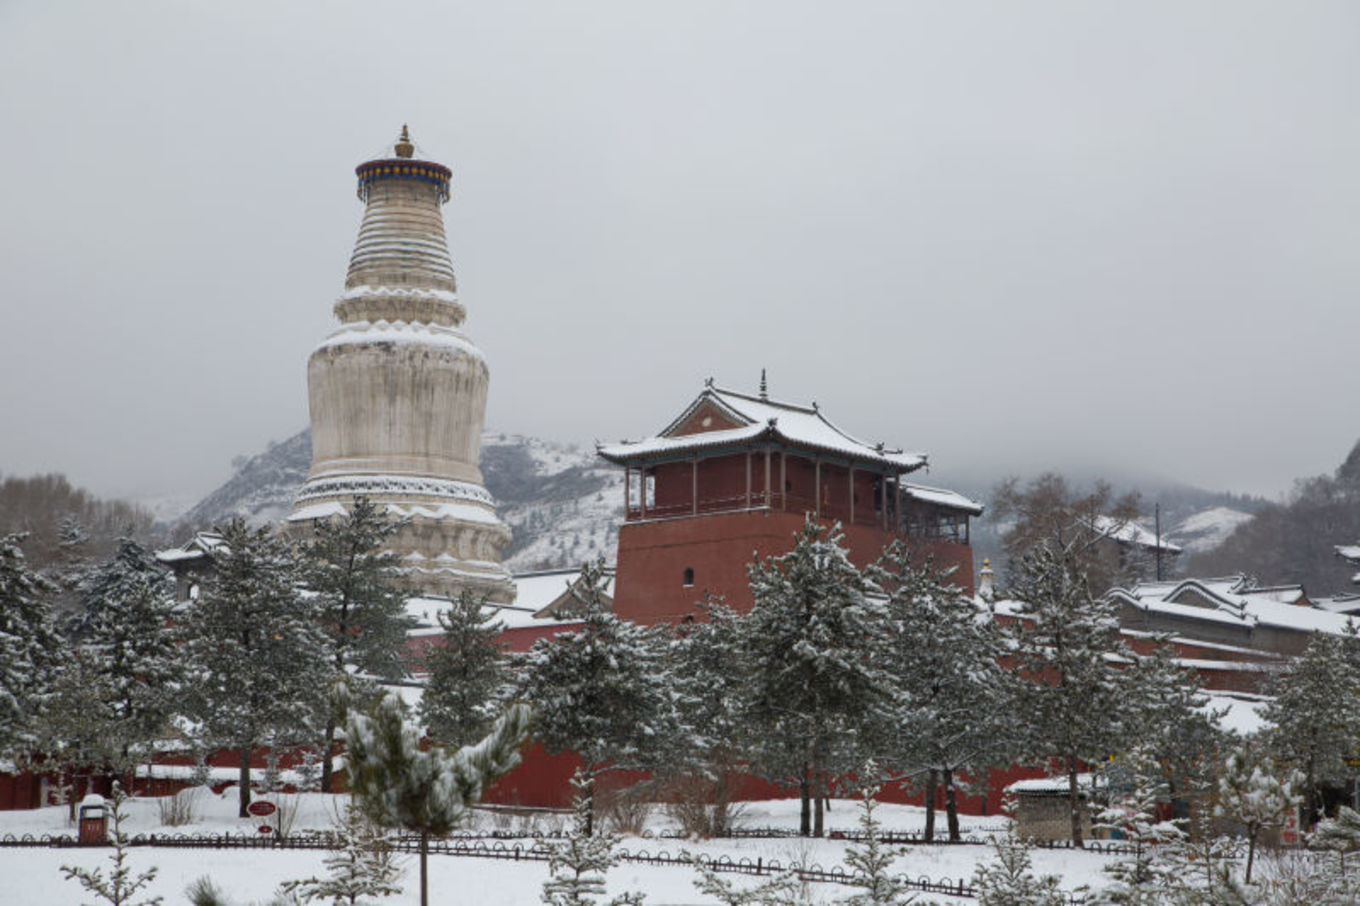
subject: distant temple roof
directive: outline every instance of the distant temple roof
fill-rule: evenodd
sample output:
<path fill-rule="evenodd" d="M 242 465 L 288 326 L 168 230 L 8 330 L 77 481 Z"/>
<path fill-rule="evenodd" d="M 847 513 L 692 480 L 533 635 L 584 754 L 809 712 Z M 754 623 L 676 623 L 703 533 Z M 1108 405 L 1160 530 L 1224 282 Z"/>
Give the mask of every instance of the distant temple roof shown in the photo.
<path fill-rule="evenodd" d="M 870 444 L 846 433 L 825 418 L 815 403 L 809 407 L 769 400 L 764 393 L 757 397 L 715 387 L 710 381 L 701 394 L 673 421 L 656 436 L 637 441 L 596 447 L 600 457 L 618 464 L 630 464 L 642 461 L 662 461 L 725 447 L 748 447 L 757 442 L 769 442 L 877 465 L 896 473 L 910 472 L 927 465 L 926 455 L 887 448 L 882 444 Z M 694 426 L 694 418 L 707 411 L 712 413 L 700 426 Z"/>

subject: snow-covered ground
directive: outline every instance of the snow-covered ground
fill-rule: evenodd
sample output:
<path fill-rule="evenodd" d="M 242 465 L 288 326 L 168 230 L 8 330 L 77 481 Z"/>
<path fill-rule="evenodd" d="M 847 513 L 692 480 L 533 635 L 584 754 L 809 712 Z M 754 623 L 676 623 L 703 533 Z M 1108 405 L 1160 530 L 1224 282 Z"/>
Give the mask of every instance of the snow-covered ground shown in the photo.
<path fill-rule="evenodd" d="M 324 874 L 324 851 L 194 850 L 135 847 L 129 859 L 135 872 L 156 866 L 160 872 L 149 893 L 163 895 L 168 906 L 186 902 L 182 891 L 195 879 L 208 874 L 241 905 L 266 901 L 282 881 Z M 482 906 L 515 906 L 537 903 L 542 883 L 548 877 L 546 864 L 432 855 L 430 859 L 431 898 L 435 903 L 474 902 Z M 8 906 L 70 906 L 90 901 L 76 883 L 63 880 L 60 865 L 107 866 L 109 848 L 63 849 L 0 849 L 0 874 L 8 880 L 0 888 L 0 901 Z M 845 841 L 830 839 L 775 838 L 703 841 L 625 837 L 621 849 L 678 854 L 683 850 L 718 857 L 776 860 L 784 865 L 815 864 L 828 869 L 844 863 Z M 162 826 L 156 800 L 134 800 L 126 806 L 125 830 L 130 834 L 221 833 L 253 834 L 261 819 L 237 819 L 235 797 L 230 791 L 220 797 L 204 790 L 194 792 L 196 819 L 185 827 Z M 634 889 L 646 893 L 649 906 L 716 903 L 694 890 L 694 873 L 685 868 L 624 863 L 609 873 L 610 896 Z M 913 877 L 968 879 L 977 863 L 990 858 L 993 850 L 981 845 L 906 847 L 894 869 Z M 1102 870 L 1111 857 L 1080 851 L 1034 851 L 1035 870 L 1060 875 L 1067 890 L 1084 884 L 1102 886 Z M 71 834 L 63 807 L 0 813 L 0 834 Z M 330 828 L 345 798 L 309 794 L 283 798 L 284 804 L 296 804 L 294 831 Z M 796 828 L 798 807 L 796 799 L 747 804 L 739 826 Z M 475 826 L 482 830 L 558 827 L 562 816 L 513 817 L 479 811 Z M 923 825 L 923 809 L 884 804 L 877 812 L 887 830 L 919 831 Z M 855 802 L 833 801 L 827 823 L 830 830 L 855 830 L 859 811 Z M 403 894 L 383 901 L 392 906 L 410 906 L 418 902 L 416 862 L 407 859 Z M 963 833 L 982 836 L 1004 829 L 1005 818 L 963 817 Z M 812 885 L 813 898 L 829 902 L 851 891 L 837 885 Z M 659 813 L 647 825 L 658 832 L 671 824 Z"/>

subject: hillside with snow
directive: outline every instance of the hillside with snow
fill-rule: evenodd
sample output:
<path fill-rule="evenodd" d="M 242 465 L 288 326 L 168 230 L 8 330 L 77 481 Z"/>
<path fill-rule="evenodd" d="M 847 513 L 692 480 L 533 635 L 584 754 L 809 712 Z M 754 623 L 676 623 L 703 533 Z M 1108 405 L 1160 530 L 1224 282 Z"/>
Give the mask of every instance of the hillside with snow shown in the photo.
<path fill-rule="evenodd" d="M 621 471 L 597 459 L 593 450 L 521 435 L 490 433 L 484 435 L 481 463 L 486 485 L 497 502 L 500 516 L 513 531 L 513 541 L 505 556 L 506 565 L 513 572 L 571 566 L 601 556 L 613 562 L 623 494 Z M 311 435 L 306 429 L 256 455 L 237 462 L 237 471 L 227 482 L 190 508 L 178 522 L 176 536 L 186 535 L 191 529 L 209 528 L 237 515 L 256 525 L 278 522 L 286 516 L 311 464 Z"/>
<path fill-rule="evenodd" d="M 1217 506 L 1197 512 L 1175 524 L 1167 533 L 1170 540 L 1192 554 L 1212 550 L 1218 547 L 1239 527 L 1253 518 L 1253 514 L 1224 506 Z"/>

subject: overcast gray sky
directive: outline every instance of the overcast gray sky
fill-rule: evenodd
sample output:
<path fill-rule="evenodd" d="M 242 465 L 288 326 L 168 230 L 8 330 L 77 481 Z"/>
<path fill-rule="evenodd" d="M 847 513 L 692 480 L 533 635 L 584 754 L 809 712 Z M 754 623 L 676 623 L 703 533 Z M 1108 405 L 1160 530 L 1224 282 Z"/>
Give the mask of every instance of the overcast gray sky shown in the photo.
<path fill-rule="evenodd" d="M 1360 309 L 1360 6 L 1352 2 L 920 3 L 742 2 L 614 3 L 76 2 L 0 2 L 0 275 L 0 472 L 59 471 L 103 494 L 202 493 L 229 476 L 230 460 L 306 425 L 305 359 L 328 331 L 360 216 L 352 167 L 380 153 L 405 121 L 424 154 L 453 167 L 454 201 L 444 209 L 470 335 L 491 362 L 488 427 L 570 441 L 644 436 L 664 425 L 708 377 L 753 390 L 764 365 L 775 396 L 818 403 L 848 431 L 931 453 L 937 477 L 968 470 L 1023 471 L 1046 466 L 1158 473 L 1213 488 L 1278 493 L 1296 476 L 1332 470 L 1360 434 L 1355 399 Z"/>

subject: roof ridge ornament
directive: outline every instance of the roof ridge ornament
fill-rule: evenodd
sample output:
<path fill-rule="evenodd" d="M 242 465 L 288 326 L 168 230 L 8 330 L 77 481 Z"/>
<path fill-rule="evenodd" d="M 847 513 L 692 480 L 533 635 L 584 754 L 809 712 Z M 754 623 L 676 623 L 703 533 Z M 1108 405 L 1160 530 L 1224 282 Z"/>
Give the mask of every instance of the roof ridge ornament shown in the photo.
<path fill-rule="evenodd" d="M 714 388 L 715 384 L 715 380 L 712 376 L 708 376 L 705 380 L 705 387 L 710 389 Z"/>
<path fill-rule="evenodd" d="M 759 397 L 761 401 L 768 401 L 768 394 L 766 369 L 762 366 L 759 388 Z"/>

